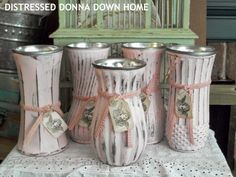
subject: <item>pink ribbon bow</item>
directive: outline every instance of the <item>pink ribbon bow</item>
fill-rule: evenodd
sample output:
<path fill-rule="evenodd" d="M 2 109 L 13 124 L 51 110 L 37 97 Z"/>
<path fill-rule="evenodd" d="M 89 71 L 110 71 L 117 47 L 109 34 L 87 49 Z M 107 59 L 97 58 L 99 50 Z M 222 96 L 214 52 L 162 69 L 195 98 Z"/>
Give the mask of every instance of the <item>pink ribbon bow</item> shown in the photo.
<path fill-rule="evenodd" d="M 138 90 L 136 91 L 123 94 L 112 93 L 102 92 L 100 91 L 98 95 L 98 97 L 103 98 L 106 100 L 103 106 L 103 108 L 102 113 L 100 117 L 98 117 L 98 125 L 95 131 L 95 137 L 98 137 L 102 131 L 102 130 L 104 126 L 105 120 L 108 115 L 110 102 L 113 99 L 124 99 L 131 98 L 135 96 L 139 96 L 141 94 L 141 90 Z M 132 146 L 131 138 L 131 134 L 130 130 L 128 130 L 127 135 L 127 141 L 128 147 Z"/>
<path fill-rule="evenodd" d="M 61 116 L 63 117 L 63 113 L 61 109 L 60 108 L 61 104 L 59 101 L 58 103 L 44 106 L 42 107 L 36 107 L 28 105 L 21 104 L 21 108 L 27 111 L 38 112 L 39 114 L 39 115 L 32 127 L 26 132 L 26 135 L 24 141 L 24 145 L 27 145 L 32 139 L 32 138 L 40 124 L 43 122 L 44 114 L 55 111 L 56 112 Z"/>
<path fill-rule="evenodd" d="M 87 104 L 91 101 L 96 101 L 97 97 L 93 96 L 95 97 L 83 96 L 77 96 L 75 95 L 74 97 L 79 100 L 81 101 L 81 108 L 76 110 L 76 111 L 72 116 L 69 122 L 68 130 L 69 128 L 69 130 L 73 130 L 76 125 L 78 125 L 86 108 Z"/>
<path fill-rule="evenodd" d="M 193 84 L 180 84 L 176 83 L 173 79 L 169 78 L 169 84 L 174 87 L 179 89 L 183 89 L 188 92 L 188 93 L 192 98 L 193 91 L 194 89 L 198 89 L 206 87 L 210 85 L 212 80 L 201 83 Z M 167 131 L 167 136 L 171 137 L 173 131 L 177 121 L 177 116 L 175 110 L 175 101 L 173 100 L 171 100 L 171 104 L 172 110 L 170 110 L 170 114 L 169 116 L 171 120 L 169 129 Z M 193 129 L 193 121 L 192 119 L 188 119 L 187 122 L 187 128 L 189 133 L 189 139 L 191 144 L 194 144 Z M 171 63 L 170 64 L 170 72 L 173 73 L 174 73 L 176 64 L 179 64 L 181 60 L 178 58 L 177 58 Z"/>

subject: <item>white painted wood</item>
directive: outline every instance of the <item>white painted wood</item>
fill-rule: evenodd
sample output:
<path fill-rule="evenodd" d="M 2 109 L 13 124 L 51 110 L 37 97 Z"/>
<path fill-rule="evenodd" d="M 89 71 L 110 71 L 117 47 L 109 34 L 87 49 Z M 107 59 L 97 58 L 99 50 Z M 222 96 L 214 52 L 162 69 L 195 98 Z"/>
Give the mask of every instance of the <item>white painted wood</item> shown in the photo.
<path fill-rule="evenodd" d="M 202 89 L 198 89 L 200 90 L 199 105 L 199 125 L 203 125 L 205 115 L 204 110 L 204 96 L 205 88 L 200 88 Z M 208 68 L 208 61 L 209 63 L 208 59 L 202 58 L 203 62 L 203 66 L 202 70 L 201 75 L 200 83 L 206 82 L 206 73 L 208 69 L 207 66 Z M 209 107 L 209 106 L 210 105 L 206 106 Z"/>
<path fill-rule="evenodd" d="M 53 103 L 52 96 L 53 98 L 52 88 L 49 86 L 52 86 L 52 81 L 54 76 L 52 75 L 53 71 L 53 58 L 50 57 L 52 56 L 39 56 L 38 59 L 37 75 L 38 91 L 38 107 L 42 107 L 45 105 L 49 105 Z M 41 145 L 40 147 L 42 151 L 42 153 L 47 153 L 47 151 L 52 152 L 57 150 L 58 148 L 58 144 L 57 139 L 52 136 L 51 135 L 44 127 L 43 125 L 40 125 L 40 137 Z M 47 78 L 49 79 L 44 79 Z"/>
<path fill-rule="evenodd" d="M 24 94 L 24 99 L 21 100 L 21 104 L 28 104 L 34 106 L 38 106 L 37 87 L 36 74 L 37 66 L 37 62 L 30 57 L 26 56 L 22 57 L 22 55 L 17 54 L 13 54 L 16 62 L 21 70 L 22 76 L 22 82 L 23 86 L 22 86 Z M 21 121 L 25 123 L 23 131 L 24 131 L 23 135 L 24 138 L 18 138 L 22 140 L 22 144 L 20 141 L 21 147 L 18 143 L 18 149 L 25 153 L 36 154 L 40 152 L 39 131 L 40 130 L 36 130 L 35 134 L 35 138 L 26 146 L 24 146 L 24 140 L 26 133 L 31 127 L 35 121 L 39 114 L 34 112 L 24 111 L 22 110 L 24 113 L 23 117 L 20 118 L 24 121 Z"/>
<path fill-rule="evenodd" d="M 194 114 L 197 118 L 199 115 L 199 101 L 197 100 L 201 99 L 198 97 L 200 97 L 200 93 L 199 89 L 195 89 L 194 92 L 194 97 L 193 99 L 195 100 L 193 104 L 194 110 L 195 110 L 195 114 Z M 197 60 L 197 66 L 195 74 L 195 82 L 193 83 L 200 83 L 200 78 L 203 66 L 203 61 L 201 60 Z M 196 126 L 197 125 L 200 125 L 199 119 L 195 119 L 193 120 L 197 122 Z"/>
<path fill-rule="evenodd" d="M 196 60 L 192 59 L 190 59 L 189 61 L 188 59 L 189 65 L 189 72 L 188 76 L 189 74 L 188 80 L 188 84 L 193 84 L 194 82 L 195 74 L 196 64 Z M 192 100 L 194 99 L 195 91 L 196 90 L 191 91 L 193 92 L 192 99 Z M 197 124 L 195 120 L 193 120 L 193 126 L 195 126 Z M 194 115 L 194 110 L 195 110 L 193 107 L 193 117 Z"/>
<path fill-rule="evenodd" d="M 188 74 L 187 76 L 188 72 L 188 61 L 186 60 L 181 60 L 181 66 L 180 70 L 181 74 L 181 79 L 180 84 L 187 84 L 187 80 Z M 186 120 L 184 118 L 180 117 L 179 120 L 179 125 L 181 126 L 186 125 Z M 176 93 L 178 89 L 176 87 Z"/>

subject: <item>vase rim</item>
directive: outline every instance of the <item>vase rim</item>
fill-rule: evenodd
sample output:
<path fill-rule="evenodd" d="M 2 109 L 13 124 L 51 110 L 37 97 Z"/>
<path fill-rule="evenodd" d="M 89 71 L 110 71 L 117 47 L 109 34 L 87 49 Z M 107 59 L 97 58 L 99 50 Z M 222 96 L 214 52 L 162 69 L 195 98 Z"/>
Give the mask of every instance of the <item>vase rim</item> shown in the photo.
<path fill-rule="evenodd" d="M 86 49 L 84 50 L 93 49 L 101 49 L 110 48 L 110 45 L 108 43 L 94 42 L 76 42 L 78 43 L 73 43 L 69 44 L 66 46 L 64 47 L 71 49 L 84 49 L 82 50 Z"/>
<path fill-rule="evenodd" d="M 63 50 L 61 47 L 53 45 L 27 45 L 25 46 L 20 46 L 14 49 L 13 50 L 14 53 L 22 54 L 23 55 L 32 56 L 45 55 L 59 52 Z"/>
<path fill-rule="evenodd" d="M 181 54 L 185 54 L 195 56 L 208 56 L 213 55 L 217 52 L 215 52 L 215 48 L 214 47 L 206 46 L 189 45 L 174 45 L 167 47 L 167 51 L 172 52 L 178 53 Z"/>
<path fill-rule="evenodd" d="M 122 48 L 135 49 L 143 50 L 152 49 L 163 49 L 165 48 L 165 44 L 161 43 L 153 42 L 132 42 L 128 43 L 124 43 L 122 44 Z"/>
<path fill-rule="evenodd" d="M 134 70 L 142 68 L 146 66 L 146 62 L 141 60 L 136 59 L 118 58 L 112 58 L 108 59 L 103 59 L 97 60 L 91 64 L 96 68 L 101 69 L 118 70 Z"/>

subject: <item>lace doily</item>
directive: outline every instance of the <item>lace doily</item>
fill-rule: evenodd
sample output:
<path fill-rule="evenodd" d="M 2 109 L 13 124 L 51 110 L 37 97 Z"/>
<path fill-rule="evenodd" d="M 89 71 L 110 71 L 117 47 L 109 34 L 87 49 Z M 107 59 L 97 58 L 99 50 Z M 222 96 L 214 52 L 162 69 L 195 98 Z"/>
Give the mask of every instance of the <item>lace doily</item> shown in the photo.
<path fill-rule="evenodd" d="M 224 157 L 219 148 L 214 137 L 214 134 L 211 130 L 207 143 L 205 147 L 199 151 L 191 153 L 185 153 L 177 152 L 169 148 L 165 139 L 160 144 L 154 145 L 148 145 L 145 151 L 137 163 L 131 165 L 126 167 L 112 167 L 100 162 L 95 155 L 89 145 L 82 145 L 71 142 L 69 148 L 57 155 L 45 157 L 30 157 L 20 154 L 15 147 L 3 162 L 0 167 L 0 177 L 81 177 L 91 177 L 95 176 L 104 177 L 147 177 L 151 176 L 160 177 L 233 177 Z"/>

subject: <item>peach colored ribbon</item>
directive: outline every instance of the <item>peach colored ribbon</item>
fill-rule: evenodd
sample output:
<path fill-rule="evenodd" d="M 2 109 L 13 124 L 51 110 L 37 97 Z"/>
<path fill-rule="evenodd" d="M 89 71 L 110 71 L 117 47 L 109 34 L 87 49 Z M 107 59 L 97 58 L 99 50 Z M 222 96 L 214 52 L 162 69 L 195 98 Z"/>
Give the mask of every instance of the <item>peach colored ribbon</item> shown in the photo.
<path fill-rule="evenodd" d="M 60 108 L 61 104 L 59 101 L 58 103 L 44 106 L 42 107 L 36 107 L 28 105 L 21 104 L 21 108 L 27 111 L 36 112 L 40 113 L 39 114 L 39 115 L 32 127 L 26 132 L 24 140 L 24 145 L 26 145 L 32 140 L 33 136 L 35 133 L 37 129 L 42 122 L 44 117 L 44 114 L 54 111 L 58 113 L 59 115 L 63 117 L 63 113 L 61 109 Z"/>
<path fill-rule="evenodd" d="M 172 79 L 171 81 L 170 79 L 169 84 L 174 87 L 179 89 L 183 89 L 189 93 L 191 95 L 192 95 L 192 91 L 195 89 L 198 89 L 206 87 L 210 85 L 212 81 L 210 81 L 212 80 L 201 83 L 191 84 L 181 84 L 175 83 Z"/>
<path fill-rule="evenodd" d="M 100 90 L 98 96 L 104 98 L 105 98 L 106 102 L 105 100 L 104 108 L 100 117 L 98 117 L 98 125 L 95 131 L 95 137 L 98 137 L 102 131 L 102 130 L 104 126 L 105 120 L 108 115 L 110 102 L 113 99 L 126 99 L 131 98 L 137 96 L 139 96 L 141 94 L 141 90 L 136 90 L 138 91 L 135 91 L 123 94 L 118 94 L 114 93 L 102 92 Z M 128 130 L 127 133 L 127 143 L 128 147 L 131 147 L 132 145 L 131 139 L 132 141 L 132 139 L 130 130 Z"/>
<path fill-rule="evenodd" d="M 92 97 L 86 96 L 80 96 L 74 95 L 74 99 L 75 97 L 76 99 L 81 101 L 81 108 L 77 110 L 76 110 L 75 114 L 73 114 L 70 120 L 68 127 L 69 130 L 73 130 L 75 126 L 77 126 L 79 123 L 82 117 L 87 105 L 90 101 L 96 101 L 97 97 L 96 96 Z"/>
<path fill-rule="evenodd" d="M 145 93 L 146 95 L 150 95 L 151 93 L 160 91 L 160 88 L 158 84 L 159 84 L 159 76 L 158 78 L 159 74 L 158 73 L 154 73 L 152 78 L 149 82 L 147 86 L 142 90 L 144 94 Z"/>
<path fill-rule="evenodd" d="M 170 78 L 169 83 L 170 85 L 174 87 L 179 89 L 183 89 L 188 92 L 188 93 L 192 98 L 193 91 L 194 89 L 198 89 L 206 87 L 210 85 L 211 83 L 211 81 L 207 81 L 202 83 L 192 84 L 186 85 L 188 84 L 180 84 L 176 83 L 172 80 Z M 170 124 L 169 131 L 170 131 L 169 134 L 170 136 L 172 133 L 177 120 L 177 116 L 175 110 L 176 105 L 174 103 L 171 113 L 170 118 L 171 116 L 172 120 Z M 194 144 L 193 131 L 193 122 L 192 118 L 188 119 L 187 120 L 187 127 L 189 134 L 189 139 L 191 144 Z"/>

